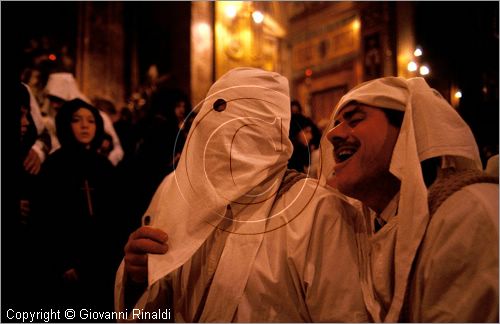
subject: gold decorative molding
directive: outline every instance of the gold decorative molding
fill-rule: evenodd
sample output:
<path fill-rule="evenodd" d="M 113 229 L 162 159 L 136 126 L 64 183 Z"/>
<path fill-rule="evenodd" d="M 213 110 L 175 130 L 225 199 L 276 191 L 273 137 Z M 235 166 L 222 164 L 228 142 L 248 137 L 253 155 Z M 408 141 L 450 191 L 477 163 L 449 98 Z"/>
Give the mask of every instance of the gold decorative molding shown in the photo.
<path fill-rule="evenodd" d="M 318 66 L 347 55 L 358 52 L 360 43 L 359 20 L 356 16 L 345 21 L 343 25 L 332 30 L 323 33 L 319 33 L 313 37 L 302 40 L 293 45 L 292 52 L 292 65 L 294 70 L 301 70 L 313 66 Z"/>
<path fill-rule="evenodd" d="M 272 17 L 270 12 L 266 11 L 267 6 L 262 6 L 263 19 L 260 23 L 254 21 L 252 14 L 262 7 L 250 1 L 215 1 L 215 62 L 216 78 L 218 78 L 231 69 L 240 66 L 248 66 L 277 71 L 279 66 L 280 54 L 280 43 L 282 39 L 286 34 L 285 29 Z"/>

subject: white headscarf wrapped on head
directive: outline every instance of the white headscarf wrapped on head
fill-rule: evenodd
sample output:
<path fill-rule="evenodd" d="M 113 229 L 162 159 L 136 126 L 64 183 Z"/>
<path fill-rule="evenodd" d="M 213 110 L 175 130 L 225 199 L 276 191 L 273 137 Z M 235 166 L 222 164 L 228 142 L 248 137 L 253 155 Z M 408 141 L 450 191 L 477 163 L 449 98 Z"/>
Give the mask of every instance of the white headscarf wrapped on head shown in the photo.
<path fill-rule="evenodd" d="M 389 170 L 401 181 L 398 209 L 399 224 L 395 252 L 394 294 L 390 308 L 385 318 L 380 318 L 380 307 L 370 291 L 372 287 L 364 287 L 365 302 L 375 321 L 397 322 L 399 319 L 407 288 L 410 270 L 430 219 L 428 205 L 427 192 L 422 173 L 420 162 L 435 157 L 442 157 L 442 167 L 453 167 L 458 170 L 467 169 L 482 169 L 477 146 L 470 128 L 448 102 L 422 78 L 405 79 L 400 77 L 386 77 L 363 83 L 355 87 L 342 98 L 332 114 L 331 124 L 341 110 L 352 101 L 385 109 L 395 110 L 405 112 L 398 138 L 394 148 Z M 321 144 L 322 160 L 322 184 L 332 175 L 334 165 L 332 144 L 324 137 Z"/>
<path fill-rule="evenodd" d="M 148 259 L 148 280 L 150 285 L 185 263 L 196 251 L 226 216 L 230 205 L 232 212 L 233 230 L 242 242 L 241 258 L 234 271 L 244 273 L 252 263 L 262 239 L 268 217 L 293 149 L 288 137 L 290 119 L 288 80 L 277 73 L 251 68 L 236 68 L 225 74 L 212 86 L 198 111 L 189 133 L 179 162 L 175 171 L 166 177 L 157 190 L 145 215 L 152 218 L 150 225 L 161 229 L 169 234 L 169 252 L 163 255 L 150 255 Z"/>

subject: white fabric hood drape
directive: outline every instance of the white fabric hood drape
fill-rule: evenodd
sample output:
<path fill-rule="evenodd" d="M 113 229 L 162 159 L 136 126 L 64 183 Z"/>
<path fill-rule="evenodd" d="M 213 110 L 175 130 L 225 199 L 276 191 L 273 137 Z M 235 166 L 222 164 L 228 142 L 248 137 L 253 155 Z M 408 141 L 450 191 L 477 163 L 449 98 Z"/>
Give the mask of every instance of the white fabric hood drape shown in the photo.
<path fill-rule="evenodd" d="M 424 183 L 420 162 L 433 157 L 442 157 L 443 167 L 452 166 L 458 169 L 474 169 L 481 170 L 481 163 L 478 150 L 471 130 L 458 114 L 437 91 L 429 87 L 423 78 L 406 79 L 399 77 L 387 77 L 359 84 L 342 98 L 332 114 L 330 125 L 343 107 L 354 101 L 383 109 L 391 109 L 405 112 L 399 135 L 391 158 L 390 171 L 401 181 L 400 196 L 398 208 L 399 225 L 395 250 L 395 279 L 394 296 L 386 318 L 380 318 L 380 307 L 370 291 L 373 287 L 363 287 L 367 307 L 375 321 L 398 322 L 405 296 L 410 272 L 416 253 L 425 233 L 429 220 L 427 189 Z M 334 165 L 332 144 L 324 137 L 321 144 L 323 165 L 321 182 L 325 183 L 327 178 L 332 174 Z"/>
<path fill-rule="evenodd" d="M 251 264 L 262 237 L 268 217 L 292 151 L 292 146 L 288 138 L 290 118 L 290 105 L 288 81 L 279 74 L 251 68 L 237 68 L 228 72 L 213 85 L 198 110 L 176 170 L 165 178 L 157 190 L 145 215 L 151 216 L 151 226 L 162 229 L 169 234 L 169 251 L 163 255 L 149 255 L 148 262 L 149 273 L 148 278 L 149 286 L 185 263 L 196 251 L 226 215 L 227 207 L 231 205 L 233 225 L 232 231 L 244 241 L 241 260 L 234 272 L 244 272 Z M 219 112 L 214 109 L 214 104 L 219 98 L 226 102 L 226 109 Z"/>
<path fill-rule="evenodd" d="M 49 95 L 57 97 L 62 99 L 68 101 L 75 99 L 80 99 L 90 104 L 91 102 L 79 89 L 75 79 L 71 73 L 65 72 L 59 72 L 50 74 L 45 88 L 45 92 Z"/>

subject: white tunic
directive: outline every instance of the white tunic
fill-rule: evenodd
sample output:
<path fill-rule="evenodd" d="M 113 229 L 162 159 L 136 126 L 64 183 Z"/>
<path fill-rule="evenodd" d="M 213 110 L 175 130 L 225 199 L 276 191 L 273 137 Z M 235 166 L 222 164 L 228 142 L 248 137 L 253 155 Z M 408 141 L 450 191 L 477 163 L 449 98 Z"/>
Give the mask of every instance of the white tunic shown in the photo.
<path fill-rule="evenodd" d="M 467 186 L 448 197 L 431 217 L 427 230 L 419 250 L 409 282 L 408 298 L 403 309 L 401 321 L 414 322 L 498 322 L 498 316 L 498 185 L 481 183 Z M 378 312 L 372 311 L 372 316 L 384 320 L 393 299 L 394 279 L 394 253 L 399 216 L 390 218 L 386 225 L 377 233 L 369 234 L 370 230 L 365 226 L 366 235 L 360 234 L 360 255 L 365 261 L 361 267 L 366 304 L 368 308 Z"/>
<path fill-rule="evenodd" d="M 298 212 L 292 207 L 304 205 L 303 199 L 313 197 L 300 214 L 290 222 L 275 230 L 277 222 L 269 222 L 265 230 L 272 230 L 264 234 L 247 274 L 242 281 L 240 264 L 246 256 L 239 256 L 238 249 L 244 249 L 244 241 L 248 239 L 248 235 L 231 234 L 216 230 L 187 263 L 151 287 L 143 296 L 135 307 L 147 310 L 165 309 L 167 290 L 173 289 L 175 321 L 228 322 L 366 322 L 368 318 L 364 305 L 359 281 L 354 226 L 356 211 L 334 192 L 317 186 L 311 179 L 299 181 L 274 203 L 272 211 L 281 210 L 286 206 L 293 206 L 287 209 L 281 219 L 290 219 L 290 215 Z M 123 263 L 117 275 L 116 300 L 118 310 L 123 310 Z M 212 271 L 216 274 L 209 285 Z"/>
<path fill-rule="evenodd" d="M 449 197 L 440 207 L 432 217 L 417 260 L 415 274 L 411 283 L 409 320 L 413 322 L 498 322 L 499 289 L 498 274 L 499 253 L 498 246 L 498 203 L 499 187 L 494 184 L 475 184 L 466 187 Z"/>

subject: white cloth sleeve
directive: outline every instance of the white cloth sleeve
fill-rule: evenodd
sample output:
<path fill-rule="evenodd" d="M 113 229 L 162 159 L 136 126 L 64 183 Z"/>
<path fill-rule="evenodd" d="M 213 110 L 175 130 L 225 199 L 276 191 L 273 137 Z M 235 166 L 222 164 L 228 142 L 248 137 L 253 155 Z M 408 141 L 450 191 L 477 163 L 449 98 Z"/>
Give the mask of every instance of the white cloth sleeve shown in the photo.
<path fill-rule="evenodd" d="M 410 307 L 410 319 L 414 322 L 498 322 L 498 298 L 499 294 L 498 277 L 498 185 L 490 184 L 476 184 L 464 188 L 454 194 L 442 204 L 433 216 L 422 246 L 412 291 L 414 301 Z"/>

